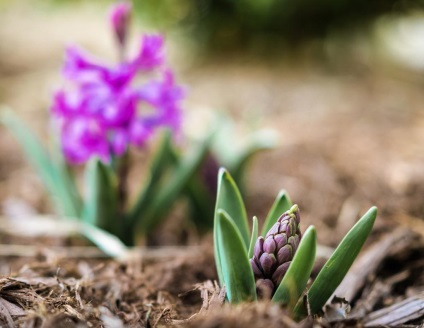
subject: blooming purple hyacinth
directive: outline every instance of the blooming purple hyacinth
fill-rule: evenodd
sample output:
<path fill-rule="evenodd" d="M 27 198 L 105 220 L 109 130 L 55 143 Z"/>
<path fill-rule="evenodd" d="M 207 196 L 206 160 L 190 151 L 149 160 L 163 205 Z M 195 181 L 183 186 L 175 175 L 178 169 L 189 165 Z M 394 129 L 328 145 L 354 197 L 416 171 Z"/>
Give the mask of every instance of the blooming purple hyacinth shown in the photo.
<path fill-rule="evenodd" d="M 168 127 L 176 131 L 180 128 L 181 118 L 181 110 L 180 103 L 183 97 L 183 89 L 175 83 L 172 71 L 164 66 L 163 38 L 159 35 L 147 35 L 142 38 L 138 53 L 130 60 L 124 61 L 114 65 L 108 65 L 103 63 L 76 47 L 71 47 L 67 49 L 62 73 L 69 85 L 55 93 L 51 110 L 54 121 L 59 127 L 62 149 L 67 160 L 74 165 L 84 163 L 92 157 L 97 156 L 104 162 L 109 162 L 112 156 L 120 156 L 126 151 L 129 145 L 142 147 L 158 127 Z M 147 76 L 142 83 L 138 77 Z"/>

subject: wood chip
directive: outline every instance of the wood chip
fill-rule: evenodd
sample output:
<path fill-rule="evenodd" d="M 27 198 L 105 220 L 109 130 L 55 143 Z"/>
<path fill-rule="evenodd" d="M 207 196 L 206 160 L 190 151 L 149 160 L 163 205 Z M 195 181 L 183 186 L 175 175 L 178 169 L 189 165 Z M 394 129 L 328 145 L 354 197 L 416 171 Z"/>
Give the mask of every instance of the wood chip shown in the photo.
<path fill-rule="evenodd" d="M 362 294 L 362 297 L 358 301 L 353 311 L 349 315 L 349 319 L 356 319 L 364 317 L 368 313 L 370 313 L 376 304 L 383 299 L 388 296 L 389 296 L 393 289 L 394 285 L 408 278 L 410 274 L 410 270 L 404 270 L 399 273 L 388 278 L 383 281 L 377 280 L 372 284 L 370 288 L 366 288 Z"/>
<path fill-rule="evenodd" d="M 411 297 L 393 305 L 379 310 L 372 313 L 367 316 L 364 321 L 365 323 L 365 327 L 378 326 L 394 326 L 403 324 L 408 322 L 414 320 L 424 317 L 424 294 L 422 294 L 417 296 Z"/>
<path fill-rule="evenodd" d="M 7 323 L 8 328 L 9 327 L 14 327 L 14 321 L 12 317 L 14 315 L 21 315 L 25 314 L 22 309 L 2 298 L 0 298 L 0 322 Z"/>

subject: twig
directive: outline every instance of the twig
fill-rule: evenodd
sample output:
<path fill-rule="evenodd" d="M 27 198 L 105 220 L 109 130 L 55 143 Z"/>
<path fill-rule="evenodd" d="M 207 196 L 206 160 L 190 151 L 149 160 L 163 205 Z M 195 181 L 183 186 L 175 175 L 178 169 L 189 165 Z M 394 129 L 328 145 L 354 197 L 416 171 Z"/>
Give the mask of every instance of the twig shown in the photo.
<path fill-rule="evenodd" d="M 164 316 L 165 312 L 171 311 L 170 310 L 170 308 L 169 307 L 165 307 L 161 312 L 158 317 L 155 321 L 154 325 L 153 323 L 153 328 L 156 328 L 161 318 Z"/>

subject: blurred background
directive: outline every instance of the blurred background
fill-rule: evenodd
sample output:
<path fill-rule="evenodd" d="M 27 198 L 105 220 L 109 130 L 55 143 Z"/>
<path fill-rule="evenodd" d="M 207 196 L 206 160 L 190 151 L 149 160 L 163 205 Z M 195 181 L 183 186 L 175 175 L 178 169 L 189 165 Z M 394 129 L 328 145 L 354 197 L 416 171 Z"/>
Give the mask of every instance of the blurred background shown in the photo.
<path fill-rule="evenodd" d="M 286 188 L 305 213 L 305 225 L 310 222 L 332 228 L 340 215 L 355 216 L 372 204 L 379 206 L 384 219 L 380 224 L 395 223 L 401 218 L 403 222 L 424 216 L 424 91 L 424 1 L 392 0 L 365 1 L 315 0 L 266 0 L 262 1 L 244 0 L 136 0 L 130 45 L 135 49 L 139 32 L 159 31 L 165 34 L 168 57 L 180 83 L 187 86 L 188 98 L 185 104 L 187 118 L 185 123 L 188 133 L 207 127 L 209 113 L 223 110 L 236 120 L 240 137 L 257 128 L 271 128 L 279 133 L 279 147 L 254 159 L 248 178 L 249 215 L 264 216 L 279 189 Z M 112 1 L 42 0 L 0 0 L 0 104 L 9 106 L 28 122 L 40 135 L 47 139 L 49 119 L 48 109 L 53 90 L 61 85 L 60 71 L 65 46 L 76 43 L 99 57 L 115 60 L 114 43 L 107 24 L 106 13 Z M 0 204 L 4 215 L 12 215 L 26 203 L 26 211 L 49 211 L 40 183 L 33 170 L 29 168 L 16 142 L 4 128 L 0 128 Z M 332 238 L 330 233 L 319 238 Z"/>

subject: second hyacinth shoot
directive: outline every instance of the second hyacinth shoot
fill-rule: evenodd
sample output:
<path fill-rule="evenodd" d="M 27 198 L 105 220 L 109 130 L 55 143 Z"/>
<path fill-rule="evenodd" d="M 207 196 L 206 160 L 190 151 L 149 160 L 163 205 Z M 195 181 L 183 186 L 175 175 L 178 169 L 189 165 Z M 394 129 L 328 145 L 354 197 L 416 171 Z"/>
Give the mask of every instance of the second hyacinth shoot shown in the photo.
<path fill-rule="evenodd" d="M 234 303 L 270 299 L 274 302 L 286 305 L 295 320 L 300 320 L 309 315 L 318 314 L 341 282 L 357 256 L 371 231 L 377 214 L 377 207 L 370 208 L 345 236 L 311 285 L 307 287 L 315 260 L 316 250 L 316 231 L 314 226 L 309 226 L 303 234 L 300 229 L 300 211 L 298 205 L 293 205 L 285 190 L 280 192 L 268 214 L 260 234 L 258 227 L 258 220 L 254 216 L 250 230 L 243 200 L 237 186 L 228 172 L 222 168 L 218 175 L 218 189 L 214 221 L 214 254 L 220 285 L 225 287 L 228 301 Z"/>

